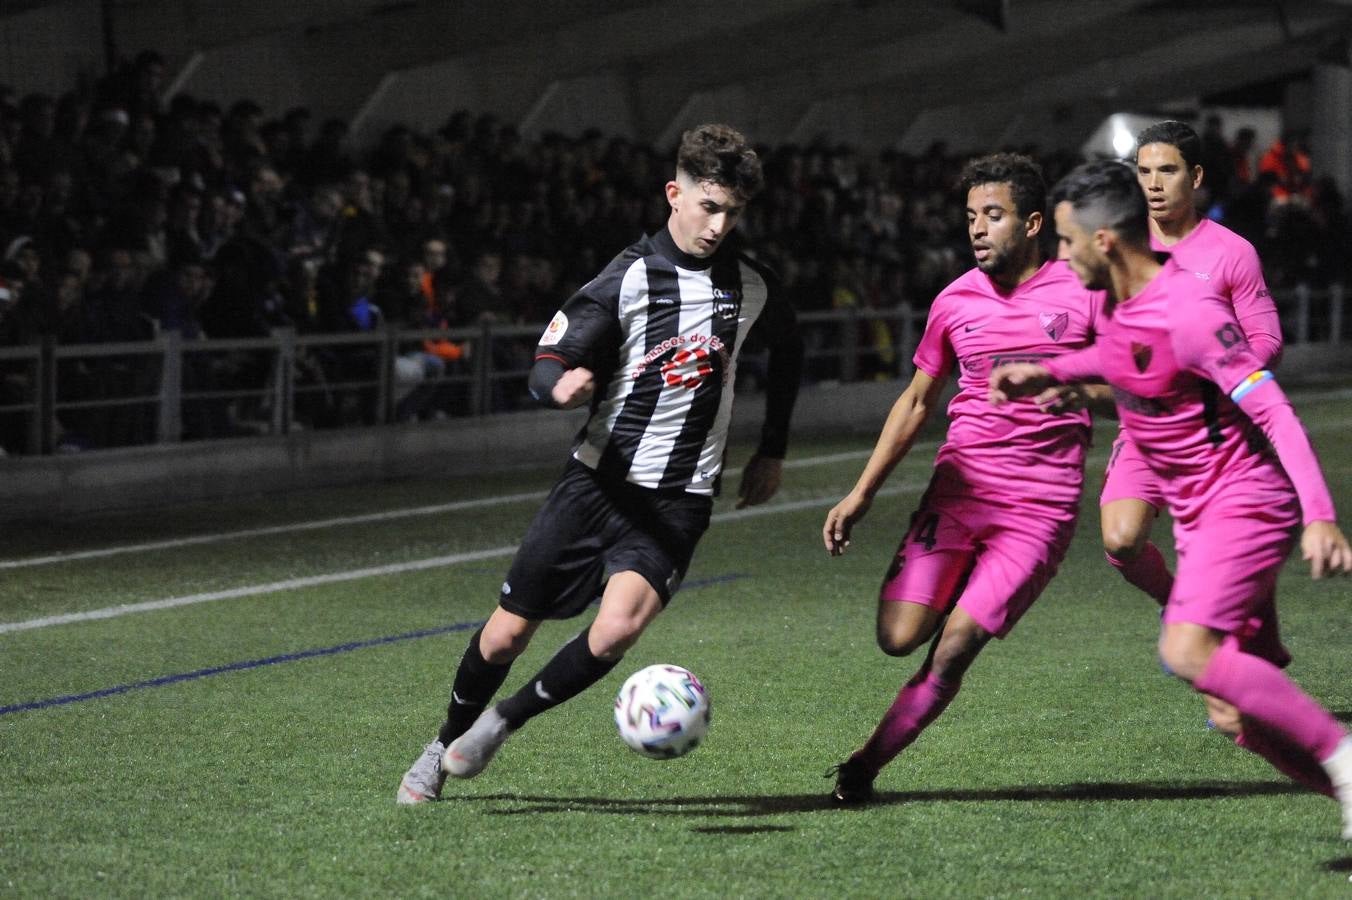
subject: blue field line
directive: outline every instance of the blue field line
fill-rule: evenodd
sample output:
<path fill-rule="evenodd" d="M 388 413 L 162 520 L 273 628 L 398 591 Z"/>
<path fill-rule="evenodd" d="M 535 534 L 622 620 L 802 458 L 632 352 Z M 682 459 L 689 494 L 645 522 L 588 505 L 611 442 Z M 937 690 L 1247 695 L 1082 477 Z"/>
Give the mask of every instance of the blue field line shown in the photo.
<path fill-rule="evenodd" d="M 21 712 L 38 710 L 196 680 L 218 675 L 349 652 L 366 648 L 475 629 L 484 624 L 484 620 L 458 623 L 394 635 L 346 643 L 334 646 L 215 666 L 78 694 L 74 694 L 0 707 L 0 716 Z M 681 589 L 690 590 L 735 581 L 749 576 L 738 572 L 686 582 Z"/>

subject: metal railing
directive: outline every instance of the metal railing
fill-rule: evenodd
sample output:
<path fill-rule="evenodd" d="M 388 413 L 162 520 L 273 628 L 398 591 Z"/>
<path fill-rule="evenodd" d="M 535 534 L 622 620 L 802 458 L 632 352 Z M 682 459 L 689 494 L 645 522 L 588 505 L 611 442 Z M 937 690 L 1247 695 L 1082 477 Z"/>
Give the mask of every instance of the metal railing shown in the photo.
<path fill-rule="evenodd" d="M 112 344 L 59 345 L 55 343 L 0 349 L 0 442 L 9 453 L 35 454 L 254 435 L 284 435 L 298 430 L 373 425 L 430 418 L 481 416 L 533 406 L 525 390 L 533 349 L 544 325 L 489 325 L 453 330 L 388 329 L 354 334 L 299 334 L 287 328 L 259 338 L 184 340 L 178 332 L 165 332 L 150 341 Z M 900 377 L 911 372 L 911 357 L 924 326 L 926 312 L 905 304 L 891 309 L 849 309 L 798 313 L 806 345 L 805 378 L 814 382 Z M 1277 298 L 1288 343 L 1342 343 L 1344 336 L 1344 290 L 1337 285 L 1325 290 L 1296 289 Z M 740 389 L 756 389 L 764 354 L 748 348 L 739 364 Z M 447 360 L 433 351 L 458 346 L 459 359 Z"/>

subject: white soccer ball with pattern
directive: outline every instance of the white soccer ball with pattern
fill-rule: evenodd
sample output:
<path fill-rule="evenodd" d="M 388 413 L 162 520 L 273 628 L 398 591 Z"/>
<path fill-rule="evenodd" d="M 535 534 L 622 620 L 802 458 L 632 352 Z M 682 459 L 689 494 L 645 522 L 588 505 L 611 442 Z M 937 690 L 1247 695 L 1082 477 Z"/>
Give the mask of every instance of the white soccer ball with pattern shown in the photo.
<path fill-rule="evenodd" d="M 650 758 L 669 759 L 681 756 L 698 746 L 707 733 L 710 721 L 710 699 L 704 686 L 690 670 L 674 665 L 659 664 L 646 667 L 630 676 L 621 687 L 615 702 L 615 719 L 620 736 L 631 749 Z"/>

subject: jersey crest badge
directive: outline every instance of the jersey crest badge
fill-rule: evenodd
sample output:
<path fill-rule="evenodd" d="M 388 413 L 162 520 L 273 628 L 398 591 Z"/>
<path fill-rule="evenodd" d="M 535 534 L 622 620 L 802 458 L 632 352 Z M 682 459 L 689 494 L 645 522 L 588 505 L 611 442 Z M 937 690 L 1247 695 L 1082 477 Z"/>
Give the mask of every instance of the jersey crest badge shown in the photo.
<path fill-rule="evenodd" d="M 1138 372 L 1144 373 L 1150 364 L 1153 352 L 1152 348 L 1148 345 L 1132 342 L 1131 347 L 1132 357 Z"/>
<path fill-rule="evenodd" d="M 548 324 L 539 342 L 539 346 L 551 346 L 557 344 L 566 332 L 568 325 L 568 318 L 561 309 L 554 316 Z"/>
<path fill-rule="evenodd" d="M 660 370 L 666 384 L 671 387 L 683 387 L 687 390 L 697 387 L 713 372 L 709 351 L 702 346 L 692 349 L 682 349 L 663 365 Z"/>
<path fill-rule="evenodd" d="M 713 288 L 714 309 L 715 315 L 723 319 L 736 319 L 740 308 L 741 292 L 737 290 L 729 290 Z"/>
<path fill-rule="evenodd" d="M 1069 315 L 1065 312 L 1057 313 L 1039 313 L 1039 322 L 1044 331 L 1055 341 L 1059 341 L 1066 331 L 1069 324 Z"/>

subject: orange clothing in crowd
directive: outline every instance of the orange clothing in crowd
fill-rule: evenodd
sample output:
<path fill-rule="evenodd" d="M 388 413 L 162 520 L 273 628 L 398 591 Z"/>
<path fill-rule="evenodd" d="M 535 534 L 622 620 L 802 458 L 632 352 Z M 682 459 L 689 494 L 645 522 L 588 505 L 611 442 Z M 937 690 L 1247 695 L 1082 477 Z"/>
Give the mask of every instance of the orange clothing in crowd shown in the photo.
<path fill-rule="evenodd" d="M 466 358 L 467 352 L 464 343 L 458 343 L 445 339 L 432 340 L 428 338 L 423 344 L 425 351 L 447 362 L 454 362 Z M 429 323 L 436 322 L 439 328 L 448 330 L 449 326 L 436 304 L 432 273 L 426 271 L 421 277 L 420 285 L 427 305 L 427 313 L 426 318 Z"/>
<path fill-rule="evenodd" d="M 1290 147 L 1280 138 L 1271 145 L 1260 160 L 1259 167 L 1260 173 L 1272 173 L 1277 179 L 1271 190 L 1273 198 L 1280 202 L 1285 202 L 1294 195 L 1311 196 L 1311 162 L 1309 156 L 1301 150 Z"/>

